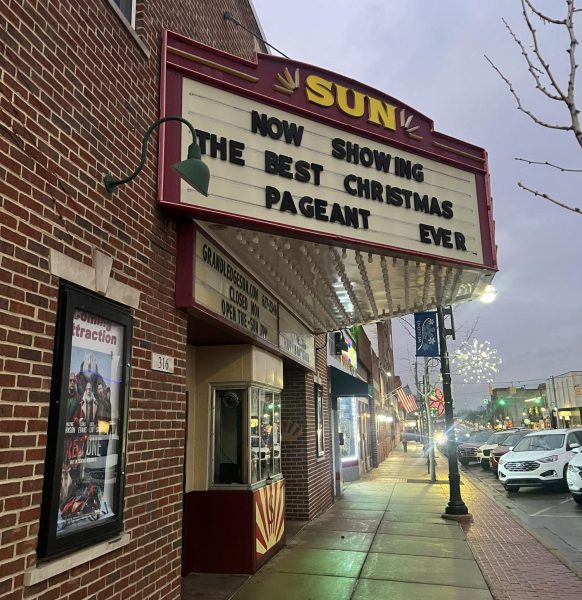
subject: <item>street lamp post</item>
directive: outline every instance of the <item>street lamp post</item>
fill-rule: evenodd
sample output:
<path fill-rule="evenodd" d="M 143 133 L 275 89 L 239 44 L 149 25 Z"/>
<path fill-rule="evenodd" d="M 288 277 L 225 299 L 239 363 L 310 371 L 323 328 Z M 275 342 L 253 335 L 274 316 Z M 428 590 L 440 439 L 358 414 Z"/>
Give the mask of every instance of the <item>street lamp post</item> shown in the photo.
<path fill-rule="evenodd" d="M 468 509 L 461 497 L 460 478 L 458 467 L 456 448 L 454 444 L 454 421 L 451 388 L 451 379 L 446 335 L 454 336 L 454 325 L 452 321 L 452 309 L 439 306 L 437 310 L 440 350 L 441 370 L 443 387 L 445 414 L 445 423 L 447 438 L 450 498 L 442 516 L 447 519 L 464 520 L 472 519 Z M 451 329 L 445 329 L 445 313 L 451 317 Z"/>

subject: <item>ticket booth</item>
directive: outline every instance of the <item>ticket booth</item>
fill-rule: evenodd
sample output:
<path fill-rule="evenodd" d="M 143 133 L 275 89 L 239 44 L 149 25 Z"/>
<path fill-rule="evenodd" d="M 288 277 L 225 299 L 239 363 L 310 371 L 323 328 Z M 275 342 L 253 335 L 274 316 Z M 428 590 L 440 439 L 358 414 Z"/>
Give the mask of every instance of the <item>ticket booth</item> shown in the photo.
<path fill-rule="evenodd" d="M 183 572 L 254 573 L 285 544 L 284 483 L 281 472 L 281 392 L 283 385 L 283 367 L 281 359 L 254 345 L 189 347 L 187 367 L 189 387 L 185 503 L 184 501 Z"/>

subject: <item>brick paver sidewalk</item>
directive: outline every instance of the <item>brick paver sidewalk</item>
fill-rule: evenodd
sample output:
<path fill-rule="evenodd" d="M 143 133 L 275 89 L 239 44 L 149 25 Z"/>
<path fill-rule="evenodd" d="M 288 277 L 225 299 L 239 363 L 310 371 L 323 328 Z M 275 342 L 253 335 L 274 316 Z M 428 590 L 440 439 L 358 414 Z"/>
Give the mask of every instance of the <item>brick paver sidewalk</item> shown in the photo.
<path fill-rule="evenodd" d="M 468 543 L 496 600 L 582 600 L 582 580 L 565 565 L 511 516 L 467 478 L 462 478 L 462 497 L 474 518 L 474 522 L 463 526 Z M 448 466 L 446 457 L 441 457 L 438 461 L 438 480 L 448 480 Z M 582 520 L 578 526 L 582 527 Z"/>

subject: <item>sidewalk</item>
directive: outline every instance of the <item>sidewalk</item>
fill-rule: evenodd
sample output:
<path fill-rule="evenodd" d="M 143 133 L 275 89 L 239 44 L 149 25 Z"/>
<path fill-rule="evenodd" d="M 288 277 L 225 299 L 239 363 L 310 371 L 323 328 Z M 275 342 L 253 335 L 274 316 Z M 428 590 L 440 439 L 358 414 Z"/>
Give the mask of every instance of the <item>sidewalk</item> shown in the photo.
<path fill-rule="evenodd" d="M 440 518 L 447 501 L 448 486 L 419 483 L 427 480 L 426 463 L 415 445 L 409 445 L 409 453 L 395 452 L 379 467 L 359 481 L 348 486 L 344 497 L 323 515 L 307 525 L 294 537 L 288 541 L 288 545 L 258 573 L 247 581 L 232 598 L 236 600 L 297 600 L 362 600 L 375 599 L 408 600 L 421 597 L 433 600 L 492 600 L 488 587 L 459 525 Z"/>
<path fill-rule="evenodd" d="M 582 600 L 582 581 L 541 543 L 467 478 L 462 479 L 462 495 L 475 520 L 461 528 L 457 523 L 443 520 L 441 515 L 448 500 L 448 465 L 445 457 L 437 457 L 439 483 L 431 485 L 428 481 L 425 459 L 421 457 L 420 446 L 409 444 L 407 454 L 395 450 L 381 466 L 347 487 L 344 497 L 318 519 L 306 524 L 296 533 L 295 523 L 288 523 L 287 546 L 254 576 L 213 576 L 209 589 L 201 590 L 204 577 L 184 589 L 183 600 L 310 600 L 414 600 L 418 598 L 437 600 Z"/>

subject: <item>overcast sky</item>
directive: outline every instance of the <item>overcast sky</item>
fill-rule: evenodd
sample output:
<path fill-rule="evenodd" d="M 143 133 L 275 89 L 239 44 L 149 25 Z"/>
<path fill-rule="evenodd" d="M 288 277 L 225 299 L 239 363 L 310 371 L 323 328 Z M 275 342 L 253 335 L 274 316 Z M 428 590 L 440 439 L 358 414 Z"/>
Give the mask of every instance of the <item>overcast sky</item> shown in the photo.
<path fill-rule="evenodd" d="M 279 2 L 271 0 L 253 0 L 267 40 L 294 59 L 330 69 L 377 88 L 433 119 L 437 130 L 483 147 L 489 154 L 500 271 L 493 280 L 499 296 L 493 304 L 468 303 L 458 308 L 456 321 L 470 329 L 478 318 L 476 339 L 489 341 L 504 361 L 493 385 L 536 385 L 550 376 L 582 368 L 582 216 L 565 210 L 518 189 L 518 180 L 582 208 L 581 175 L 566 175 L 545 167 L 533 167 L 515 161 L 515 157 L 552 162 L 568 167 L 582 167 L 582 151 L 571 134 L 540 128 L 518 111 L 508 88 L 483 58 L 486 53 L 512 80 L 526 103 L 554 123 L 567 123 L 567 113 L 557 102 L 543 102 L 536 95 L 518 49 L 502 23 L 504 17 L 523 39 L 527 40 L 519 0 L 358 0 L 334 0 Z M 561 66 L 556 73 L 565 74 L 567 39 L 558 28 L 538 25 L 549 58 Z M 414 353 L 413 345 L 397 320 L 394 324 L 397 373 L 408 383 L 413 384 L 408 357 Z M 486 386 L 464 385 L 456 378 L 454 388 L 456 408 L 478 405 L 486 393 Z M 566 0 L 538 0 L 539 7 L 552 7 L 557 16 L 564 11 Z"/>

